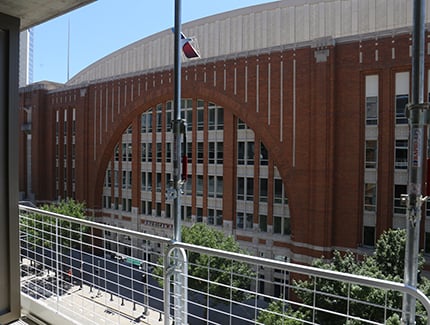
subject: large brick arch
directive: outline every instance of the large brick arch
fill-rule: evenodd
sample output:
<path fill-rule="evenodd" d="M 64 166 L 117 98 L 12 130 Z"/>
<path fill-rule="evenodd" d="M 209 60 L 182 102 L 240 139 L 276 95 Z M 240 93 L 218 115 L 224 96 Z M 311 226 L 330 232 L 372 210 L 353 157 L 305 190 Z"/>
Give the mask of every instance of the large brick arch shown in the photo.
<path fill-rule="evenodd" d="M 220 106 L 245 122 L 254 132 L 256 136 L 263 141 L 275 166 L 277 166 L 282 178 L 287 195 L 289 196 L 290 188 L 288 180 L 291 173 L 291 160 L 288 153 L 292 151 L 285 148 L 286 144 L 281 142 L 275 138 L 270 129 L 266 124 L 262 123 L 258 114 L 251 114 L 248 112 L 253 110 L 250 104 L 238 101 L 227 93 L 222 92 L 198 82 L 186 82 L 183 83 L 182 94 L 182 98 L 202 99 Z M 137 98 L 126 107 L 124 107 L 122 116 L 111 125 L 109 137 L 104 146 L 99 148 L 99 158 L 94 167 L 97 176 L 94 183 L 93 194 L 94 199 L 93 205 L 97 211 L 102 200 L 102 192 L 106 169 L 113 154 L 115 145 L 121 140 L 121 137 L 126 128 L 141 114 L 156 105 L 173 99 L 173 89 L 171 85 L 168 86 L 160 88 L 149 96 L 142 96 Z"/>

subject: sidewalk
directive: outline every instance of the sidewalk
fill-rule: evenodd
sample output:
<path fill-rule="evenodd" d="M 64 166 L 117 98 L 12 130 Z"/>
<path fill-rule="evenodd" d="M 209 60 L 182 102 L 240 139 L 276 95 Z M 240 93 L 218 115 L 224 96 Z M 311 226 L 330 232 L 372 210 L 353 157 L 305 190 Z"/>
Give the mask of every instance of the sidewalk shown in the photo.
<path fill-rule="evenodd" d="M 57 305 L 57 297 L 52 297 L 46 300 L 54 308 L 58 308 L 58 312 L 65 314 L 77 324 L 116 324 L 120 325 L 125 324 L 148 324 L 153 325 L 160 324 L 164 324 L 164 314 L 160 318 L 160 313 L 149 308 L 147 310 L 147 315 L 143 315 L 144 311 L 144 306 L 137 304 L 134 307 L 132 302 L 126 299 L 122 299 L 115 295 L 93 288 L 91 293 L 90 287 L 84 284 L 81 290 L 80 285 L 74 285 L 65 296 L 60 297 L 58 307 Z"/>

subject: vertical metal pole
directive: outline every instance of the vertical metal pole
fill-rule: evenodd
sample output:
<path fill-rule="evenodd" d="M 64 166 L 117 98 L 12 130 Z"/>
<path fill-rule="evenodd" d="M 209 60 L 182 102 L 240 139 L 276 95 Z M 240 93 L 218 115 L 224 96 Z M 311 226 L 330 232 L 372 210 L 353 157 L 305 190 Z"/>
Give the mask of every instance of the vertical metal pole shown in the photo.
<path fill-rule="evenodd" d="M 175 12 L 174 35 L 174 121 L 173 125 L 174 139 L 173 148 L 174 152 L 173 159 L 173 178 L 176 194 L 174 198 L 174 235 L 173 239 L 176 241 L 181 241 L 181 194 L 181 126 L 180 128 L 181 120 L 181 36 L 181 0 L 175 0 Z"/>
<path fill-rule="evenodd" d="M 182 183 L 181 174 L 181 132 L 182 128 L 181 117 L 181 0 L 175 0 L 174 44 L 174 119 L 173 123 L 174 141 L 173 145 L 174 149 L 173 166 L 174 170 L 173 180 L 175 193 L 173 206 L 174 210 L 174 241 L 181 241 L 181 205 Z M 182 296 L 183 292 L 184 276 L 178 267 L 180 263 L 179 254 L 175 249 L 174 256 L 176 265 L 174 275 L 174 302 L 175 300 L 174 316 L 175 324 L 186 324 L 186 315 L 184 315 L 186 300 Z M 168 314 L 164 317 L 168 318 Z"/>
<path fill-rule="evenodd" d="M 422 204 L 425 200 L 422 195 L 423 172 L 425 152 L 425 133 L 428 122 L 428 105 L 424 104 L 424 38 L 425 0 L 414 0 L 413 11 L 412 59 L 412 88 L 411 101 L 407 108 L 407 114 L 409 121 L 409 149 L 408 170 L 409 174 L 408 185 L 408 193 L 406 197 L 406 232 L 405 263 L 404 280 L 406 285 L 413 287 L 417 287 L 418 257 L 421 211 Z M 405 294 L 403 298 L 402 323 L 409 325 L 415 324 L 415 319 L 416 299 L 410 295 Z"/>

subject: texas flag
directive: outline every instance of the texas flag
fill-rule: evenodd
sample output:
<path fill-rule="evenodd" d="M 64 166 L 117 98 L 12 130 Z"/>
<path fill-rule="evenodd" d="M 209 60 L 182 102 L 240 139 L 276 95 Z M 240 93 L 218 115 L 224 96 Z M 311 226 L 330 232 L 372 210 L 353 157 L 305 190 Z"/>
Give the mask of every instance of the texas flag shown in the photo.
<path fill-rule="evenodd" d="M 187 37 L 181 32 L 181 43 L 183 52 L 186 58 L 190 59 L 195 58 L 199 58 L 200 56 L 200 54 L 198 50 L 192 43 L 193 40 L 192 39 Z M 174 32 L 174 30 L 172 27 L 172 31 Z"/>

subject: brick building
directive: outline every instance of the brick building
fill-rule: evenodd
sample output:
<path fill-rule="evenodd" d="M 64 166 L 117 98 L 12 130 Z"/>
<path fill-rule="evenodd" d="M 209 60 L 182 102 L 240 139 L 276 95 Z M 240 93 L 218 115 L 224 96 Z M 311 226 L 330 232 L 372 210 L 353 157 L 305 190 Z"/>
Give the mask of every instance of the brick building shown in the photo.
<path fill-rule="evenodd" d="M 334 249 L 368 252 L 381 232 L 390 227 L 405 227 L 405 209 L 400 203 L 400 195 L 407 192 L 408 126 L 403 110 L 410 94 L 411 48 L 411 0 L 360 1 L 310 0 L 286 0 L 237 10 L 183 24 L 183 33 L 196 37 L 203 58 L 182 63 L 182 109 L 188 124 L 188 180 L 183 198 L 182 216 L 185 223 L 204 222 L 235 236 L 242 245 L 260 256 L 309 263 L 313 257 L 329 256 Z M 21 195 L 39 202 L 69 197 L 86 202 L 90 212 L 100 222 L 166 236 L 172 233 L 172 203 L 165 198 L 166 187 L 173 171 L 172 160 L 173 135 L 171 131 L 173 88 L 173 33 L 164 31 L 128 46 L 102 59 L 80 72 L 66 84 L 39 82 L 20 89 L 20 110 L 22 125 L 20 172 Z M 430 209 L 423 209 L 421 247 L 430 254 Z M 430 53 L 427 45 L 426 64 Z M 262 275 L 276 278 L 276 274 Z"/>

